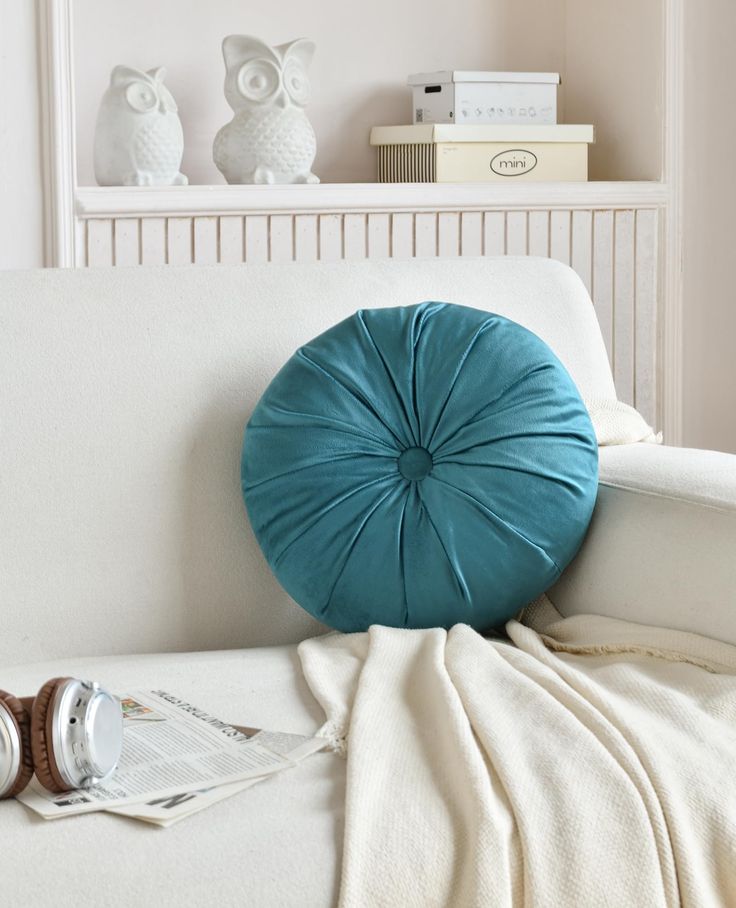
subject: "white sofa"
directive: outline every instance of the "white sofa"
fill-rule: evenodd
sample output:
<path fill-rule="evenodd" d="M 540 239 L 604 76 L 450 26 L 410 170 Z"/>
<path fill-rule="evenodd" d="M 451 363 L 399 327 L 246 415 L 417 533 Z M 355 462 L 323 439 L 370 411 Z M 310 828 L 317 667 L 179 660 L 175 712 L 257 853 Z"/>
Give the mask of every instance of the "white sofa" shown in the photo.
<path fill-rule="evenodd" d="M 613 381 L 590 299 L 578 277 L 567 267 L 544 259 L 507 258 L 421 262 L 0 272 L 0 688 L 25 696 L 59 673 L 95 678 L 115 689 L 160 685 L 233 722 L 310 733 L 324 721 L 300 674 L 295 643 L 324 630 L 297 607 L 275 583 L 252 536 L 240 495 L 239 462 L 243 427 L 264 386 L 298 345 L 359 308 L 446 300 L 499 312 L 533 329 L 553 347 L 587 398 L 615 397 Z M 323 752 L 296 768 L 165 831 L 104 813 L 45 823 L 16 802 L 0 803 L 0 905 L 332 905 L 338 893 L 345 761 Z M 563 615 L 589 611 L 706 634 L 736 644 L 736 458 L 729 455 L 641 444 L 601 449 L 599 500 L 585 545 L 550 595 Z"/>

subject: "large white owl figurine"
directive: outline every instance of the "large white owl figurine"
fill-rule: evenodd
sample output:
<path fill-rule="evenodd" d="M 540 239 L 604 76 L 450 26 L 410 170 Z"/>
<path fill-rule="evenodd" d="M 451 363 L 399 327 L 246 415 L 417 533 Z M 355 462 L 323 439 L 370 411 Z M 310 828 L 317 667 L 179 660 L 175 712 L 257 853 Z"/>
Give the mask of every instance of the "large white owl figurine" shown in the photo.
<path fill-rule="evenodd" d="M 223 40 L 223 54 L 226 68 L 225 97 L 235 113 L 233 119 L 219 130 L 214 141 L 213 152 L 214 162 L 229 184 L 262 183 L 316 183 L 320 180 L 310 171 L 316 152 L 315 134 L 304 110 L 309 98 L 310 87 L 306 71 L 315 51 L 314 42 L 302 38 L 273 48 L 255 37 L 231 34 Z"/>
<path fill-rule="evenodd" d="M 110 84 L 103 97 L 97 119 L 94 146 L 94 162 L 95 176 L 99 185 L 149 186 L 154 185 L 185 185 L 189 181 L 180 171 L 183 149 L 183 133 L 174 98 L 164 85 L 165 69 L 160 67 L 144 72 L 131 67 L 119 65 L 112 70 Z"/>

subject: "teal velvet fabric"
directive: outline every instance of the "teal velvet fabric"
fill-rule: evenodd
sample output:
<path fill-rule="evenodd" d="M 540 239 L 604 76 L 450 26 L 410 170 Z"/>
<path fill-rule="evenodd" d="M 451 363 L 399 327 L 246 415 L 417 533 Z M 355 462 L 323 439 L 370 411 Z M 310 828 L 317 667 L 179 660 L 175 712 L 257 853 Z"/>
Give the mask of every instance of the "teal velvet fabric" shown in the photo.
<path fill-rule="evenodd" d="M 466 623 L 481 631 L 502 623 L 553 583 L 578 550 L 589 522 L 597 491 L 598 455 L 594 430 L 575 384 L 549 347 L 533 333 L 499 315 L 451 304 L 427 302 L 415 306 L 360 311 L 299 349 L 274 378 L 257 405 L 246 428 L 242 460 L 242 487 L 252 527 L 272 571 L 292 598 L 322 622 L 340 631 L 362 631 L 372 624 L 419 628 Z"/>

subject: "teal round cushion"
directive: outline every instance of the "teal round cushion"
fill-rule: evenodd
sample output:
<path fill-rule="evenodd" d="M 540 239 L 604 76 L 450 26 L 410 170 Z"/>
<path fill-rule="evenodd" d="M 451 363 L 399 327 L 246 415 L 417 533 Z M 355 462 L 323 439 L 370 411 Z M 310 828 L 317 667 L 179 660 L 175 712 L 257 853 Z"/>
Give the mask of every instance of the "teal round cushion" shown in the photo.
<path fill-rule="evenodd" d="M 597 491 L 598 456 L 594 429 L 573 380 L 548 346 L 536 334 L 501 316 L 453 304 L 427 302 L 415 306 L 360 311 L 300 348 L 275 376 L 257 405 L 246 428 L 242 460 L 242 488 L 252 527 L 274 575 L 293 599 L 319 620 L 340 631 L 363 631 L 373 624 L 415 628 L 468 624 L 481 631 L 499 625 L 553 584 L 579 548 L 589 522 Z"/>

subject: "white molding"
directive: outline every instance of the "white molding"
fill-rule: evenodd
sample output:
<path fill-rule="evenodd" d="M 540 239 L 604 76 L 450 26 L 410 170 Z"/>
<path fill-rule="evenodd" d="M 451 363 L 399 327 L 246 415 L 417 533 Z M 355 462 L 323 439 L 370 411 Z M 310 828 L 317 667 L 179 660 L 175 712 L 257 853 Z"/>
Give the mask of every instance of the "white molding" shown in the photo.
<path fill-rule="evenodd" d="M 607 209 L 652 208 L 664 206 L 668 198 L 667 188 L 660 182 L 528 183 L 511 186 L 485 183 L 439 184 L 380 184 L 376 183 L 269 186 L 198 186 L 149 188 L 143 187 L 79 187 L 76 193 L 76 210 L 80 218 L 118 217 L 147 215 L 158 216 L 335 212 L 372 212 L 542 209 Z"/>
<path fill-rule="evenodd" d="M 71 0 L 39 0 L 39 29 L 42 87 L 42 139 L 44 170 L 45 244 L 45 262 L 47 266 L 72 267 L 76 264 L 76 234 L 75 209 L 76 167 Z"/>
<path fill-rule="evenodd" d="M 664 228 L 664 251 L 660 346 L 661 423 L 666 443 L 674 445 L 682 444 L 683 429 L 683 287 L 682 268 L 683 250 L 682 205 L 684 176 L 683 169 L 684 37 L 684 0 L 665 0 L 664 142 L 663 176 L 668 188 L 668 198 Z"/>

